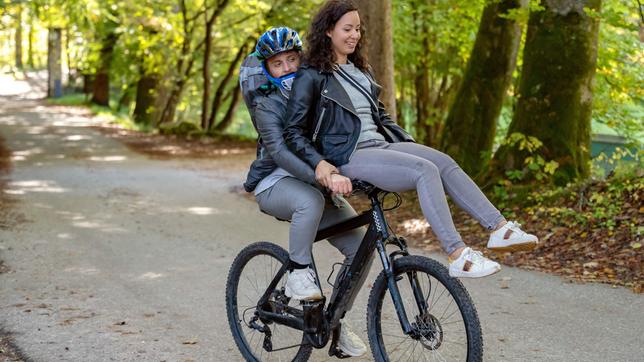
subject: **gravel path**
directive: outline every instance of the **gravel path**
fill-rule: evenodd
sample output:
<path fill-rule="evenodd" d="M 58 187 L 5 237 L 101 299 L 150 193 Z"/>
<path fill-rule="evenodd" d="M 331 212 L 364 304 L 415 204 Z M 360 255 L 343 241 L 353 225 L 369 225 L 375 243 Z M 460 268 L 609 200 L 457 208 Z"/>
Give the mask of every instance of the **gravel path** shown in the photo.
<path fill-rule="evenodd" d="M 241 183 L 248 160 L 248 154 L 208 160 L 154 160 L 132 152 L 118 142 L 89 127 L 96 123 L 81 109 L 45 106 L 34 98 L 42 96 L 28 84 L 0 78 L 0 133 L 13 153 L 13 169 L 5 192 L 16 201 L 12 211 L 22 216 L 25 221 L 9 229 L 0 229 L 0 256 L 10 271 L 0 274 L 0 329 L 11 334 L 15 344 L 29 361 L 240 361 L 226 322 L 223 293 L 228 268 L 236 253 L 249 241 L 269 239 L 285 244 L 288 226 L 260 213 L 254 202 L 229 190 Z M 640 361 L 644 352 L 643 334 L 644 298 L 626 289 L 601 285 L 570 284 L 555 276 L 509 268 L 493 277 L 465 283 L 477 305 L 484 332 L 486 361 Z M 362 292 L 349 319 L 366 341 L 365 322 L 366 292 Z M 339 254 L 326 244 L 316 247 L 316 258 L 321 261 L 321 270 L 329 272 L 331 260 L 339 260 Z M 329 360 L 324 349 L 314 353 L 314 361 Z M 500 278 L 511 278 L 508 288 L 500 288 Z"/>

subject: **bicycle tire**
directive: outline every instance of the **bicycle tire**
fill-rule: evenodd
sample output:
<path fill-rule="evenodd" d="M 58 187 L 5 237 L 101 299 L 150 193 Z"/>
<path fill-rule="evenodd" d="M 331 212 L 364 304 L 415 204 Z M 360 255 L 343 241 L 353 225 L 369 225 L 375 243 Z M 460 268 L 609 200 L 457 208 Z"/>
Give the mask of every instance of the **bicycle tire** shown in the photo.
<path fill-rule="evenodd" d="M 465 329 L 464 335 L 467 340 L 466 358 L 461 357 L 442 360 L 465 360 L 469 362 L 475 362 L 482 361 L 483 349 L 482 333 L 477 312 L 469 294 L 460 281 L 449 276 L 448 269 L 437 261 L 421 256 L 406 256 L 395 260 L 393 267 L 395 277 L 408 275 L 407 273 L 413 271 L 425 273 L 430 276 L 428 279 L 430 292 L 432 288 L 431 278 L 439 282 L 451 296 L 456 303 Z M 375 361 L 390 361 L 389 356 L 383 341 L 382 324 L 382 307 L 386 297 L 391 302 L 391 298 L 387 296 L 388 287 L 385 272 L 379 274 L 370 293 L 367 311 L 368 336 L 370 345 Z M 404 335 L 396 314 L 394 322 L 385 321 L 385 323 L 397 324 L 403 338 L 409 338 L 412 343 L 421 342 Z M 439 350 L 441 343 L 431 348 L 424 344 L 421 348 L 421 353 L 433 353 L 426 350 Z M 411 310 L 419 310 L 414 304 L 411 308 L 404 307 L 408 318 L 411 324 L 415 318 L 410 318 Z M 440 341 L 444 340 L 444 324 L 440 329 Z M 423 318 L 421 322 L 424 327 L 427 319 Z M 406 303 L 410 303 L 409 299 L 414 300 L 413 296 L 407 299 Z M 435 294 L 439 287 L 437 284 L 435 292 L 430 294 Z M 391 330 L 386 329 L 388 337 Z M 438 303 L 432 298 L 432 304 Z M 424 315 L 432 315 L 433 311 Z M 411 353 L 415 353 L 416 345 Z M 427 309 L 431 311 L 431 304 Z M 432 316 L 435 320 L 439 320 Z M 443 293 L 438 298 L 442 297 Z"/>
<path fill-rule="evenodd" d="M 237 255 L 230 268 L 227 280 L 226 291 L 226 306 L 228 322 L 236 345 L 244 358 L 248 361 L 261 361 L 260 358 L 253 354 L 252 349 L 245 337 L 243 332 L 243 328 L 248 328 L 243 321 L 243 316 L 240 316 L 238 308 L 238 289 L 241 275 L 244 269 L 252 259 L 261 256 L 268 256 L 276 259 L 280 263 L 280 266 L 288 261 L 288 252 L 278 245 L 268 242 L 256 242 L 246 247 Z M 292 361 L 299 362 L 303 362 L 308 360 L 312 352 L 312 347 L 305 343 L 303 331 L 302 338 L 300 346 Z M 275 276 L 270 274 L 266 279 L 269 281 Z M 268 287 L 268 283 L 263 288 Z"/>

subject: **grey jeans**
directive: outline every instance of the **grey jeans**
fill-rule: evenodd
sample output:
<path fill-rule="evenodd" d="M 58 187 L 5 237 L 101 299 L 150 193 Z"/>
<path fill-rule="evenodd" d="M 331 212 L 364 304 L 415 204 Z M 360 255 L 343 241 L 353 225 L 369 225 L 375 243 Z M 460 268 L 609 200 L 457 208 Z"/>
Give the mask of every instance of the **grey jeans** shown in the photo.
<path fill-rule="evenodd" d="M 446 252 L 450 254 L 458 248 L 465 246 L 460 235 L 455 228 L 445 194 L 445 190 L 457 205 L 473 217 L 482 225 L 491 230 L 504 219 L 499 210 L 495 208 L 471 179 L 452 158 L 441 152 L 426 146 L 410 142 L 390 143 L 379 141 L 367 141 L 360 144 L 348 163 L 340 167 L 340 172 L 347 177 L 366 181 L 384 190 L 398 192 L 416 190 L 423 213 Z"/>
<path fill-rule="evenodd" d="M 279 219 L 291 221 L 289 233 L 289 257 L 294 261 L 300 264 L 310 264 L 312 260 L 312 246 L 318 230 L 348 219 L 358 215 L 348 202 L 344 201 L 340 208 L 327 201 L 321 191 L 310 185 L 292 177 L 285 177 L 278 181 L 273 186 L 257 195 L 256 199 L 262 211 Z M 342 267 L 336 276 L 336 285 L 340 276 L 344 274 L 353 261 L 366 232 L 366 228 L 360 227 L 329 238 L 328 241 L 344 255 L 345 259 Z M 364 282 L 374 258 L 373 253 L 366 269 L 356 286 L 359 290 Z M 353 299 L 348 303 L 348 310 L 353 305 Z"/>

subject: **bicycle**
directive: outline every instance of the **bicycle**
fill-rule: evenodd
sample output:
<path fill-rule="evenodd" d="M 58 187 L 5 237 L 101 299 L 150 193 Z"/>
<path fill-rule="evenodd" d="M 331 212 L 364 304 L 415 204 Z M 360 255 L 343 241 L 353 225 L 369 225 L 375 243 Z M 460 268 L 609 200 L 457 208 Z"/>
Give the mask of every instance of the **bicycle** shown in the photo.
<path fill-rule="evenodd" d="M 347 304 L 359 292 L 354 286 L 366 270 L 370 257 L 375 249 L 383 267 L 371 289 L 367 307 L 367 325 L 369 345 L 375 361 L 416 360 L 459 361 L 481 361 L 483 350 L 482 334 L 476 309 L 467 291 L 458 279 L 450 277 L 447 268 L 437 261 L 424 257 L 410 254 L 405 239 L 391 232 L 383 213 L 401 206 L 399 194 L 387 192 L 365 182 L 356 181 L 353 189 L 366 193 L 371 203 L 371 208 L 356 217 L 318 231 L 316 241 L 368 224 L 367 231 L 352 264 L 336 280 L 337 291 L 326 307 L 326 296 L 321 301 L 296 303 L 284 295 L 288 257 L 288 252 L 278 245 L 268 242 L 256 242 L 243 249 L 234 260 L 229 272 L 226 290 L 227 317 L 236 345 L 247 361 L 283 360 L 288 361 L 307 361 L 313 348 L 322 349 L 331 341 L 329 356 L 345 357 L 336 345 Z M 394 207 L 384 208 L 384 198 L 391 193 L 397 197 Z M 386 246 L 393 246 L 397 249 L 388 253 Z M 391 297 L 386 299 L 387 290 Z"/>

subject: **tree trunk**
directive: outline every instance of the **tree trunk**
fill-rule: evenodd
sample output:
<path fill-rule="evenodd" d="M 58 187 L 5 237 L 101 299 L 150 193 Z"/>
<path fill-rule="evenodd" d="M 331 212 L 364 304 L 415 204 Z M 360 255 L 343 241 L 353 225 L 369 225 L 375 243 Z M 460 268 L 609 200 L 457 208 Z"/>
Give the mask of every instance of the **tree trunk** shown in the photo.
<path fill-rule="evenodd" d="M 175 85 L 170 92 L 167 101 L 158 121 L 159 125 L 163 124 L 170 123 L 174 120 L 176 109 L 178 105 L 185 85 L 185 81 L 180 81 L 175 83 Z"/>
<path fill-rule="evenodd" d="M 100 64 L 94 79 L 94 84 L 93 93 L 91 101 L 93 103 L 104 106 L 109 106 L 109 85 L 110 68 L 114 47 L 118 38 L 117 34 L 113 31 L 109 31 L 106 35 L 102 42 L 102 47 L 100 53 Z"/>
<path fill-rule="evenodd" d="M 17 69 L 22 70 L 23 68 L 23 64 L 22 59 L 23 59 L 22 36 L 23 31 L 22 20 L 22 6 L 18 6 L 17 9 L 16 27 L 15 36 L 15 65 Z"/>
<path fill-rule="evenodd" d="M 214 21 L 209 21 L 207 9 L 204 13 L 204 18 L 206 19 L 205 40 L 205 44 L 202 73 L 203 83 L 201 125 L 202 129 L 207 130 L 210 128 L 208 113 L 210 94 L 210 78 L 211 76 L 209 68 L 210 56 L 212 45 L 212 28 L 214 24 Z"/>
<path fill-rule="evenodd" d="M 31 69 L 35 69 L 34 56 L 33 52 L 34 34 L 34 27 L 33 14 L 30 14 L 28 39 L 28 57 L 27 61 L 30 68 Z"/>
<path fill-rule="evenodd" d="M 430 75 L 427 55 L 424 51 L 417 61 L 414 78 L 416 119 L 416 141 L 425 145 L 430 145 L 432 136 L 431 134 L 430 104 Z M 427 27 L 424 21 L 424 15 L 422 11 L 417 8 L 413 13 L 414 28 L 419 37 L 423 49 L 427 49 L 429 43 Z"/>
<path fill-rule="evenodd" d="M 380 98 L 394 121 L 397 119 L 396 114 L 396 89 L 394 79 L 394 63 L 392 14 L 392 0 L 358 0 L 357 3 L 360 10 L 361 22 L 365 25 L 367 44 L 366 53 L 375 74 L 377 80 L 382 87 Z"/>
<path fill-rule="evenodd" d="M 221 122 L 215 127 L 215 132 L 222 133 L 231 125 L 234 119 L 234 115 L 239 103 L 241 93 L 240 84 L 238 81 L 236 85 L 232 92 L 232 99 L 229 107 Z"/>
<path fill-rule="evenodd" d="M 157 87 L 159 83 L 159 76 L 156 74 L 143 74 L 137 83 L 136 104 L 133 113 L 133 118 L 136 123 L 148 125 L 157 123 L 153 118 Z"/>
<path fill-rule="evenodd" d="M 416 107 L 416 125 L 417 141 L 422 144 L 429 145 L 432 143 L 431 125 L 430 112 L 429 108 L 430 104 L 430 95 L 429 72 L 428 65 L 424 59 L 420 59 L 417 66 L 415 82 L 416 97 L 415 101 Z"/>
<path fill-rule="evenodd" d="M 521 26 L 514 20 L 501 17 L 513 10 L 527 7 L 527 0 L 504 0 L 500 2 L 493 2 L 486 6 L 483 12 L 475 42 L 462 83 L 447 117 L 441 140 L 441 148 L 453 157 L 467 173 L 475 174 L 482 170 L 489 159 L 482 159 L 480 155 L 491 152 L 496 130 L 496 123 L 502 107 L 505 93 L 512 79 L 512 74 L 515 68 L 518 50 L 521 37 Z"/>
<path fill-rule="evenodd" d="M 72 87 L 76 90 L 76 85 L 79 74 L 78 73 L 78 69 L 73 66 L 72 61 L 72 57 L 70 51 L 70 32 L 69 28 L 65 28 L 65 53 L 67 61 L 68 72 L 68 76 L 67 87 Z"/>
<path fill-rule="evenodd" d="M 57 98 L 62 96 L 62 72 L 61 57 L 62 53 L 61 40 L 61 28 L 50 28 L 48 35 L 48 89 L 47 96 L 50 98 Z"/>
<path fill-rule="evenodd" d="M 120 98 L 117 104 L 116 111 L 120 111 L 123 108 L 127 108 L 129 113 L 130 103 L 131 105 L 132 92 L 135 85 L 135 82 L 131 82 L 133 83 L 126 84 L 123 90 Z"/>
<path fill-rule="evenodd" d="M 559 165 L 553 180 L 558 184 L 563 184 L 589 175 L 590 125 L 592 106 L 592 86 L 596 66 L 599 20 L 587 13 L 586 8 L 599 12 L 602 0 L 542 0 L 541 5 L 546 9 L 530 13 L 523 59 L 523 69 L 520 83 L 517 108 L 508 132 L 508 136 L 516 132 L 539 139 L 544 145 L 536 151 L 545 159 L 557 161 Z M 496 154 L 496 174 L 502 174 L 507 170 L 523 169 L 527 152 L 505 146 L 500 148 Z"/>

